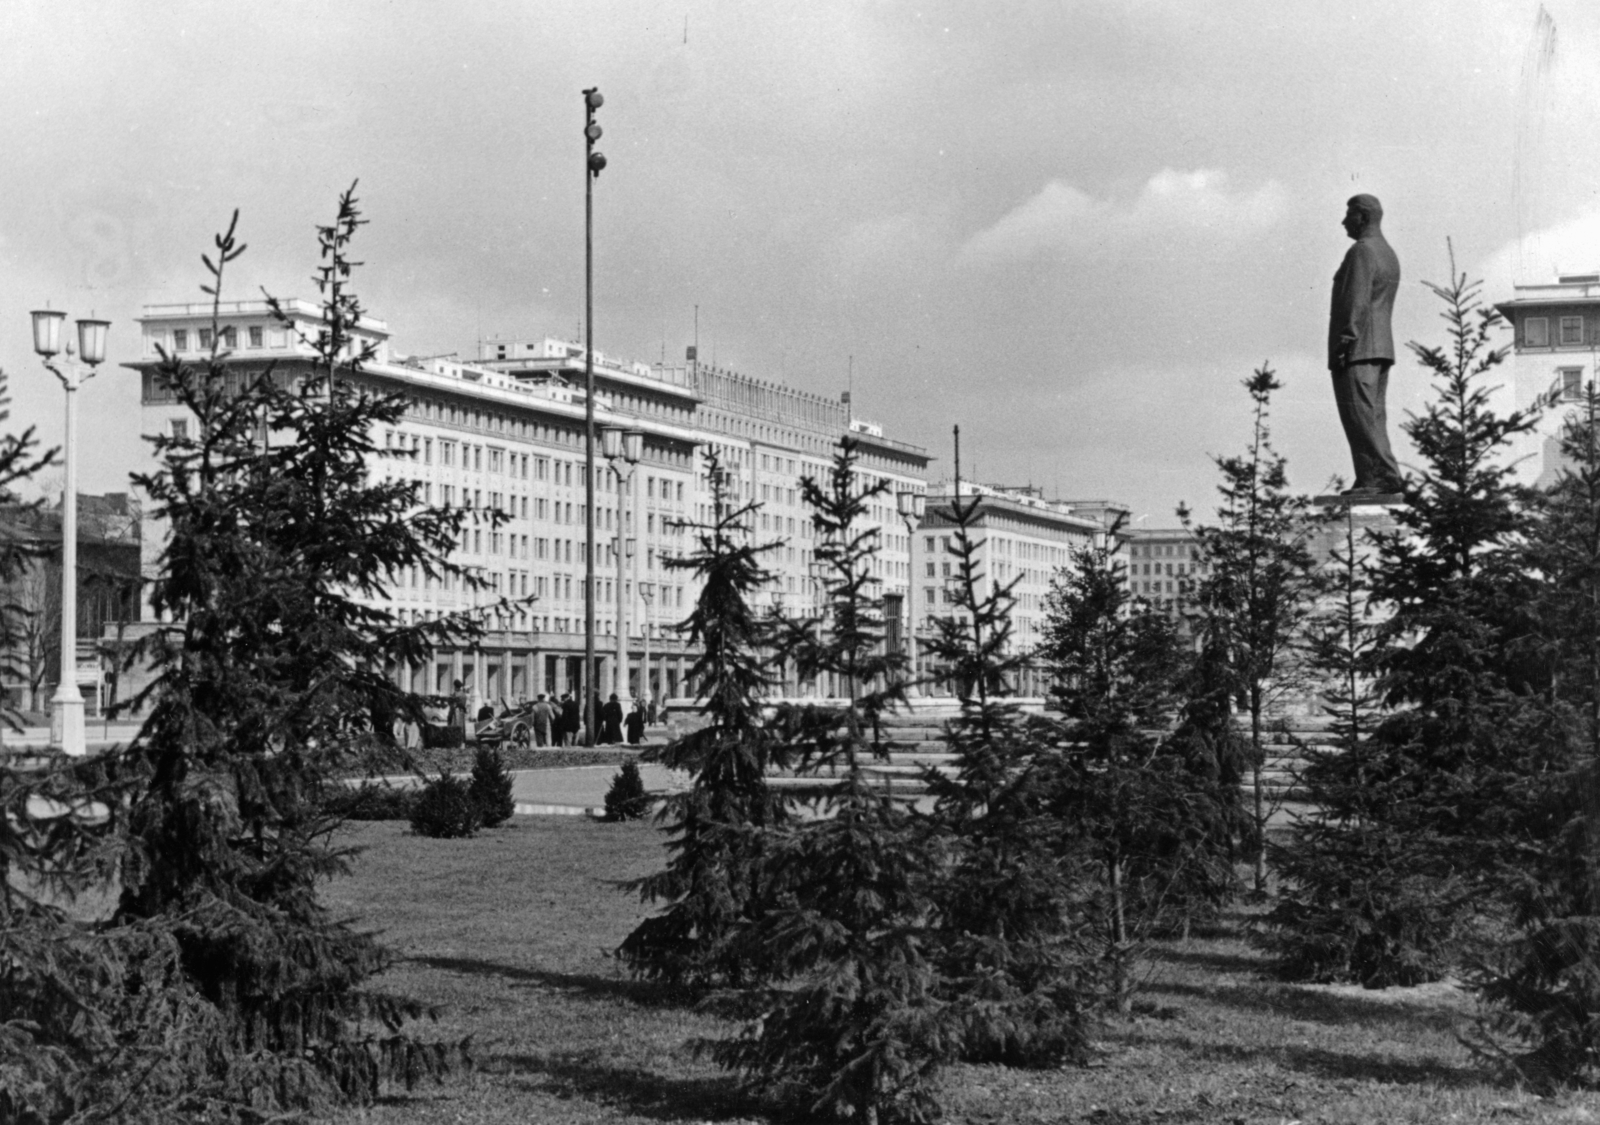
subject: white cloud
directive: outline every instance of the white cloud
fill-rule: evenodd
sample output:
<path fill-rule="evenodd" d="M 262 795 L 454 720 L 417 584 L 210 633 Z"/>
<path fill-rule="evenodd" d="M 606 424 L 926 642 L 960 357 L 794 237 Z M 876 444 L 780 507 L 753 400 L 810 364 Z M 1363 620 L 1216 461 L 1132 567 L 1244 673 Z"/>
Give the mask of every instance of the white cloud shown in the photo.
<path fill-rule="evenodd" d="M 1484 295 L 1491 300 L 1510 299 L 1513 284 L 1537 284 L 1554 282 L 1559 273 L 1589 273 L 1600 269 L 1600 206 L 1596 206 L 1563 222 L 1531 232 L 1502 246 L 1471 272 L 1474 278 L 1484 280 Z"/>
<path fill-rule="evenodd" d="M 1277 223 L 1285 213 L 1288 193 L 1275 179 L 1250 192 L 1230 190 L 1227 172 L 1214 169 L 1179 171 L 1167 168 L 1154 174 L 1130 200 L 1097 199 L 1064 180 L 1051 180 L 1043 189 L 966 242 L 961 255 L 970 261 L 991 261 L 1027 258 L 1060 250 L 1100 246 L 1107 247 L 1182 235 L 1218 237 L 1230 240 L 1254 234 Z"/>

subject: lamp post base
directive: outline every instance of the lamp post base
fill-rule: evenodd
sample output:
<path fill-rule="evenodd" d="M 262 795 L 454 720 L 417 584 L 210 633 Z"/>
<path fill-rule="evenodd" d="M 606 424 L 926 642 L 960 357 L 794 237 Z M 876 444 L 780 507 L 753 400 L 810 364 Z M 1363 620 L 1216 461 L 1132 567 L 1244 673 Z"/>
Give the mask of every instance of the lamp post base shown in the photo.
<path fill-rule="evenodd" d="M 86 742 L 84 701 L 76 685 L 69 685 L 58 690 L 52 699 L 51 722 L 49 747 L 67 756 L 82 757 L 86 755 Z"/>

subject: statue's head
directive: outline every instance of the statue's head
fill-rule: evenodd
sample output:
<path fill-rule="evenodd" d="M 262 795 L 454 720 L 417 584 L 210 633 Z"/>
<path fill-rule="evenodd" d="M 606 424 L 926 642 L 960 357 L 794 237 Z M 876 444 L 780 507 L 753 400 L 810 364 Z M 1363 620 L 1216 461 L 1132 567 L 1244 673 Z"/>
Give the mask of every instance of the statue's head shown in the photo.
<path fill-rule="evenodd" d="M 1381 204 L 1375 196 L 1363 193 L 1351 197 L 1347 202 L 1347 211 L 1343 221 L 1344 228 L 1351 239 L 1360 238 L 1365 232 L 1377 230 L 1381 224 L 1383 212 Z"/>

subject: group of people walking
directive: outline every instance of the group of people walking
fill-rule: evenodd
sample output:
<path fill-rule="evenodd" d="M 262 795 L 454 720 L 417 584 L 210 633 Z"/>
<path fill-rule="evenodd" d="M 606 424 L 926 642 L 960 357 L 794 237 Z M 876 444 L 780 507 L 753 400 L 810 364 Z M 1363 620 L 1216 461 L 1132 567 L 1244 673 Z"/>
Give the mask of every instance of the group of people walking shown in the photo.
<path fill-rule="evenodd" d="M 577 746 L 584 743 L 582 705 L 572 692 L 565 692 L 558 697 L 541 693 L 530 707 L 525 704 L 534 746 L 541 747 Z M 656 703 L 634 698 L 631 709 L 625 714 L 618 696 L 613 693 L 605 703 L 596 702 L 597 744 L 638 744 L 643 741 L 646 727 L 656 721 Z M 456 681 L 449 702 L 448 725 L 466 730 L 468 717 L 476 711 L 476 721 L 487 722 L 494 718 L 494 709 L 486 704 L 476 707 L 477 700 L 464 689 L 461 681 Z"/>
<path fill-rule="evenodd" d="M 581 706 L 571 693 L 565 693 L 557 700 L 540 693 L 530 712 L 534 743 L 537 747 L 579 745 L 582 728 Z"/>
<path fill-rule="evenodd" d="M 558 703 L 541 694 L 533 705 L 530 713 L 534 746 L 567 746 L 580 744 L 583 719 L 579 702 L 569 693 L 564 693 Z M 598 705 L 596 718 L 598 729 L 596 744 L 620 744 L 626 739 L 628 744 L 636 745 L 642 742 L 649 715 L 644 700 L 632 700 L 632 709 L 625 715 L 618 695 L 612 694 L 607 702 Z"/>

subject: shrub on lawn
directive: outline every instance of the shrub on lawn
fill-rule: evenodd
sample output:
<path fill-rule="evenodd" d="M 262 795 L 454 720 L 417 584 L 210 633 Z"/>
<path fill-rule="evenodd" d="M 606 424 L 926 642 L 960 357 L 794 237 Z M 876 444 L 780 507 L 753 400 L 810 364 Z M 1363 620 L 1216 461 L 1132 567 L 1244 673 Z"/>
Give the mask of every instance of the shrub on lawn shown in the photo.
<path fill-rule="evenodd" d="M 347 820 L 364 821 L 407 820 L 411 817 L 418 795 L 415 790 L 394 788 L 389 786 L 365 783 L 354 787 L 340 787 L 330 794 L 323 807 L 327 815 Z"/>
<path fill-rule="evenodd" d="M 483 827 L 495 827 L 509 819 L 516 809 L 512 794 L 512 779 L 505 767 L 500 752 L 494 747 L 482 746 L 477 749 L 469 792 L 470 798 L 477 808 L 479 820 Z"/>
<path fill-rule="evenodd" d="M 631 759 L 623 763 L 604 798 L 606 820 L 615 822 L 640 819 L 648 813 L 650 802 L 637 763 Z"/>
<path fill-rule="evenodd" d="M 424 786 L 417 798 L 410 819 L 412 829 L 419 835 L 435 838 L 460 838 L 474 836 L 480 826 L 479 810 L 472 798 L 470 787 L 450 774 L 446 773 Z"/>

